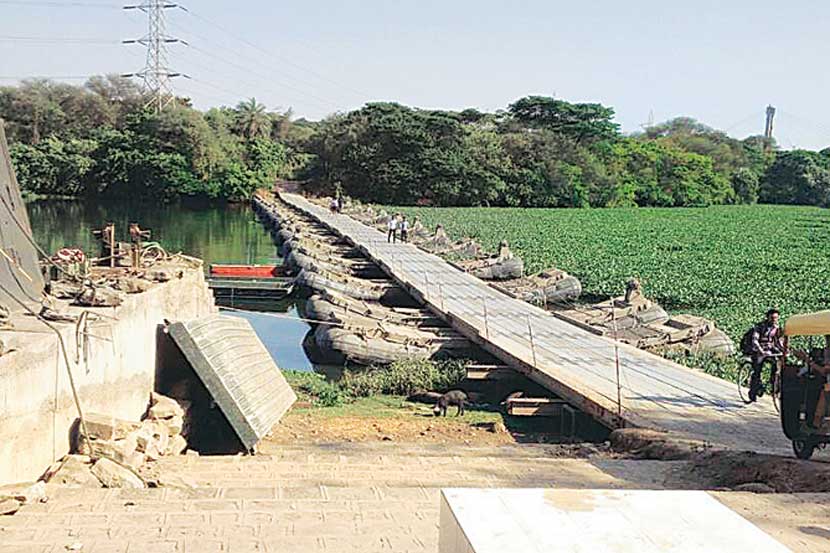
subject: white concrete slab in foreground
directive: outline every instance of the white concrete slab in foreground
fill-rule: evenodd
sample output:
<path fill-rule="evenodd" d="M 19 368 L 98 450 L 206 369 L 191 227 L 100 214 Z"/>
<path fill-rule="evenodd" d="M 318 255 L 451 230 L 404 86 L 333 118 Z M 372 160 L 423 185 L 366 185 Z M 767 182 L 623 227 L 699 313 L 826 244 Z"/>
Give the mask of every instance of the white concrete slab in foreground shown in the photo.
<path fill-rule="evenodd" d="M 443 489 L 441 501 L 439 553 L 681 553 L 731 553 L 735 552 L 782 553 L 790 551 L 751 523 L 702 491 L 502 489 Z"/>

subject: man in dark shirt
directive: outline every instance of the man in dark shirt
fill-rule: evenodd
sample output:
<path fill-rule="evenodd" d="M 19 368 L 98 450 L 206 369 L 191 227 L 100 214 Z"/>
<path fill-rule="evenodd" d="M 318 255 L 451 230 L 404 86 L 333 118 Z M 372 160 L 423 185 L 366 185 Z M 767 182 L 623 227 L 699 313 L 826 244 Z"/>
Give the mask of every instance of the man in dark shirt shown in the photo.
<path fill-rule="evenodd" d="M 768 359 L 773 358 L 781 354 L 782 348 L 780 341 L 779 313 L 778 309 L 770 309 L 766 314 L 766 318 L 761 322 L 757 324 L 746 334 L 742 343 L 743 353 L 751 357 L 753 370 L 750 382 L 749 399 L 754 402 L 762 389 L 761 374 L 763 365 Z"/>

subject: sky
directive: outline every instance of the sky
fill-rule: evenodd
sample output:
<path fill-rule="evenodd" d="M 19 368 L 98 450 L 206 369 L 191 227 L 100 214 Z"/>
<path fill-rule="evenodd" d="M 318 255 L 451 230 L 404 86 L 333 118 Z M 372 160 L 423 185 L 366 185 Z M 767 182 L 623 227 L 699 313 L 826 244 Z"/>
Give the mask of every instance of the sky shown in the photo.
<path fill-rule="evenodd" d="M 167 10 L 168 33 L 190 43 L 169 45 L 170 67 L 191 77 L 174 79 L 175 92 L 192 98 L 197 108 L 234 104 L 251 96 L 272 109 L 292 109 L 297 117 L 319 119 L 330 113 L 358 108 L 369 101 L 394 101 L 421 108 L 497 110 L 528 94 L 551 95 L 573 102 L 599 102 L 613 107 L 624 132 L 635 132 L 647 124 L 687 115 L 739 138 L 763 132 L 765 106 L 776 106 L 775 136 L 782 147 L 819 149 L 830 146 L 830 73 L 827 69 L 830 58 L 830 1 L 802 0 L 787 3 L 769 0 L 698 0 L 691 2 L 640 0 L 511 0 L 302 0 L 181 0 L 190 11 Z M 141 12 L 123 10 L 113 0 L 0 0 L 0 84 L 9 84 L 24 76 L 78 77 L 137 71 L 145 64 L 142 46 L 120 44 L 121 39 L 138 38 L 146 33 L 147 19 Z"/>

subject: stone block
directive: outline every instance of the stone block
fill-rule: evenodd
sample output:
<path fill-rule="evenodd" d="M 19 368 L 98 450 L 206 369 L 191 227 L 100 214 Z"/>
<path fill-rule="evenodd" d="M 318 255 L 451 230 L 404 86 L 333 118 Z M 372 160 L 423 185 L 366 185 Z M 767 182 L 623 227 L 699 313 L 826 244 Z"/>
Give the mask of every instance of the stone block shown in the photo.
<path fill-rule="evenodd" d="M 178 455 L 182 453 L 187 447 L 187 443 L 185 439 L 180 435 L 174 435 L 170 440 L 166 453 L 166 455 Z"/>
<path fill-rule="evenodd" d="M 90 438 L 101 440 L 117 440 L 126 438 L 128 434 L 140 428 L 140 423 L 118 419 L 109 415 L 94 413 L 85 413 L 84 418 L 85 426 Z"/>
<path fill-rule="evenodd" d="M 151 460 L 156 460 L 161 456 L 165 454 L 169 444 L 169 438 L 167 426 L 160 422 L 148 419 L 143 421 L 141 429 L 136 434 L 137 446 L 137 450 L 144 453 L 147 458 Z"/>
<path fill-rule="evenodd" d="M 144 482 L 137 475 L 127 468 L 115 462 L 108 459 L 102 458 L 95 462 L 91 469 L 91 473 L 96 476 L 103 486 L 109 488 L 144 488 Z"/>
<path fill-rule="evenodd" d="M 98 479 L 90 473 L 91 462 L 89 457 L 82 455 L 66 455 L 60 467 L 51 478 L 47 482 L 74 487 L 100 487 L 100 483 Z"/>
<path fill-rule="evenodd" d="M 183 418 L 184 414 L 184 410 L 176 400 L 154 392 L 151 395 L 151 405 L 148 411 L 148 418 L 153 419 L 165 419 L 177 417 Z"/>
<path fill-rule="evenodd" d="M 163 423 L 166 427 L 168 436 L 173 437 L 181 434 L 184 426 L 184 419 L 179 416 L 165 419 L 160 419 L 159 422 Z"/>
<path fill-rule="evenodd" d="M 44 481 L 39 481 L 13 493 L 14 499 L 15 499 L 23 504 L 29 504 L 41 502 L 45 502 L 47 499 L 46 487 Z"/>
<path fill-rule="evenodd" d="M 80 445 L 79 452 L 94 458 L 108 458 L 120 463 L 136 468 L 142 464 L 144 460 L 144 456 L 142 452 L 137 451 L 137 433 L 130 433 L 124 440 L 91 440 L 92 451 L 89 451 L 89 445 L 86 440 L 82 440 Z"/>

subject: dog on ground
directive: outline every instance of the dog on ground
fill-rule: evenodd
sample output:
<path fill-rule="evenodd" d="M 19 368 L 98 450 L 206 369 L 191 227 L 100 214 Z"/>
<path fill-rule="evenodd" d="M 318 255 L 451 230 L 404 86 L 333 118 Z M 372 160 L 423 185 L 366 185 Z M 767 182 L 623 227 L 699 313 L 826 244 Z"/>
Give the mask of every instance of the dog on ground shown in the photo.
<path fill-rule="evenodd" d="M 468 398 L 467 394 L 460 390 L 452 390 L 439 397 L 433 410 L 434 416 L 446 416 L 448 407 L 451 406 L 457 406 L 457 411 L 456 416 L 463 416 Z"/>

